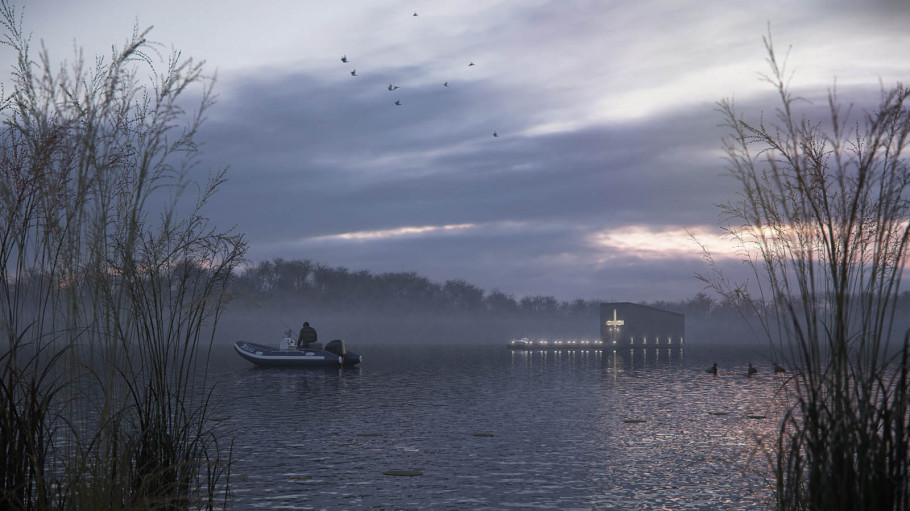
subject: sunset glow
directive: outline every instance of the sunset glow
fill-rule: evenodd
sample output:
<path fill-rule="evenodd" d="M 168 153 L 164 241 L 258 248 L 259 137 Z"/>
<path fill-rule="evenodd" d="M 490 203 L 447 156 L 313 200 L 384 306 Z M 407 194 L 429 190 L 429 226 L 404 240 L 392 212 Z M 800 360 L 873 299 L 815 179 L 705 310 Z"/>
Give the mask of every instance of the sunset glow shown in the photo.
<path fill-rule="evenodd" d="M 610 250 L 612 254 L 606 257 L 633 254 L 641 258 L 654 259 L 668 259 L 684 257 L 697 258 L 702 256 L 702 246 L 708 250 L 713 257 L 734 258 L 739 252 L 737 244 L 714 229 L 706 227 L 696 227 L 691 229 L 677 228 L 659 230 L 651 227 L 633 225 L 597 232 L 589 238 L 594 246 Z"/>
<path fill-rule="evenodd" d="M 475 228 L 475 224 L 465 223 L 467 224 L 456 224 L 436 226 L 404 226 L 399 228 L 367 231 L 350 232 L 309 238 L 307 241 L 334 241 L 338 240 L 351 241 L 362 241 L 379 240 L 432 233 L 439 233 L 465 230 Z"/>

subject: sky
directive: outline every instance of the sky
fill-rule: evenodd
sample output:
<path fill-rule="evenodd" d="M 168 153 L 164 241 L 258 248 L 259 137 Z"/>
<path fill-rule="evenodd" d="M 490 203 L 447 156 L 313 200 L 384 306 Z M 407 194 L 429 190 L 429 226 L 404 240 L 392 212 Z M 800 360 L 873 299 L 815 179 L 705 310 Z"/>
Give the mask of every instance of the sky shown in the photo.
<path fill-rule="evenodd" d="M 33 44 L 44 43 L 54 59 L 72 59 L 75 46 L 89 56 L 110 54 L 111 45 L 122 46 L 136 24 L 168 50 L 206 62 L 206 71 L 216 76 L 217 101 L 202 129 L 201 172 L 229 165 L 228 179 L 206 211 L 216 225 L 245 233 L 251 264 L 280 257 L 374 272 L 416 272 L 437 282 L 457 279 L 519 297 L 536 295 L 617 301 L 679 300 L 692 297 L 705 287 L 694 275 L 708 272 L 700 242 L 735 279 L 748 277 L 731 244 L 721 236 L 718 205 L 736 199 L 737 183 L 726 174 L 717 101 L 731 97 L 749 119 L 774 111 L 774 92 L 760 76 L 768 70 L 762 39 L 770 28 L 778 53 L 787 53 L 794 91 L 809 99 L 808 110 L 823 105 L 834 82 L 843 101 L 872 106 L 882 87 L 910 80 L 910 2 L 895 0 L 861 1 L 527 0 L 402 1 L 132 0 L 34 0 L 18 6 Z M 8 48 L 0 48 L 0 62 L 9 69 L 13 58 Z"/>

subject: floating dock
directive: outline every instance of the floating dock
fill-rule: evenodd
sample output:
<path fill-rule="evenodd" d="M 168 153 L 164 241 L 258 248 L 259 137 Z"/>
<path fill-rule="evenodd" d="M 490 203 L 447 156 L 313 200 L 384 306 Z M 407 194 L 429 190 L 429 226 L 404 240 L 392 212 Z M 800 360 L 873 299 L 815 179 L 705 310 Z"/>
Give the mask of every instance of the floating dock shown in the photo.
<path fill-rule="evenodd" d="M 671 341 L 662 343 L 656 342 L 649 343 L 645 342 L 635 344 L 612 342 L 605 342 L 601 340 L 557 340 L 553 341 L 543 340 L 533 341 L 526 338 L 511 340 L 506 347 L 510 350 L 535 351 L 556 351 L 579 350 L 597 350 L 625 348 L 644 349 L 652 348 L 657 349 L 683 349 L 683 344 L 681 341 L 675 344 Z"/>
<path fill-rule="evenodd" d="M 597 340 L 592 341 L 584 340 L 564 340 L 549 341 L 545 340 L 533 341 L 526 338 L 511 340 L 506 347 L 511 350 L 525 350 L 529 351 L 550 350 L 600 350 L 604 349 L 604 345 L 603 341 Z"/>
<path fill-rule="evenodd" d="M 685 331 L 685 315 L 629 302 L 600 303 L 600 340 L 534 340 L 524 337 L 510 341 L 507 346 L 510 350 L 538 351 L 547 350 L 597 350 L 626 348 L 641 349 L 682 349 L 684 345 Z"/>

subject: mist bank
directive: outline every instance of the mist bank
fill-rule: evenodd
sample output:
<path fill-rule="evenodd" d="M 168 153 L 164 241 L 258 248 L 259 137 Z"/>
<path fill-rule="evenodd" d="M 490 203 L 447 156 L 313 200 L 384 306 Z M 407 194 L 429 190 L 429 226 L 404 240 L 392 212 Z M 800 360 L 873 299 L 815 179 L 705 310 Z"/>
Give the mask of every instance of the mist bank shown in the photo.
<path fill-rule="evenodd" d="M 285 331 L 290 329 L 295 338 L 303 321 L 307 321 L 317 330 L 321 343 L 340 338 L 353 346 L 365 344 L 463 343 L 470 344 L 503 344 L 516 337 L 599 339 L 598 320 L 531 318 L 498 318 L 468 313 L 426 313 L 404 312 L 391 315 L 366 311 L 358 312 L 342 312 L 338 310 L 288 307 L 284 309 L 276 308 L 272 310 L 256 309 L 232 310 L 224 317 L 219 325 L 215 343 L 232 342 L 246 340 L 267 344 L 276 344 Z"/>
<path fill-rule="evenodd" d="M 367 344 L 463 343 L 468 344 L 504 344 L 513 339 L 523 337 L 534 339 L 599 339 L 599 314 L 585 317 L 517 316 L 495 317 L 485 313 L 447 312 L 426 313 L 406 312 L 391 314 L 362 311 L 342 311 L 309 307 L 238 307 L 234 303 L 220 322 L 215 342 L 221 344 L 244 340 L 274 345 L 289 328 L 295 337 L 303 321 L 307 321 L 317 329 L 321 343 L 336 339 L 343 339 L 352 346 Z M 767 341 L 754 334 L 740 317 L 686 317 L 686 342 L 690 345 L 767 345 Z"/>
<path fill-rule="evenodd" d="M 234 275 L 230 287 L 233 299 L 220 321 L 215 343 L 226 343 L 244 340 L 275 344 L 286 329 L 297 333 L 304 320 L 310 322 L 319 332 L 320 340 L 342 339 L 352 344 L 375 343 L 505 343 L 514 338 L 527 337 L 534 339 L 599 339 L 600 303 L 620 300 L 582 299 L 561 302 L 550 296 L 540 295 L 519 297 L 496 290 L 489 291 L 460 279 L 436 283 L 414 272 L 380 273 L 329 266 L 307 260 L 286 260 L 278 258 L 250 266 Z M 677 301 L 654 301 L 637 303 L 686 315 L 686 342 L 691 345 L 768 345 L 768 338 L 763 334 L 757 314 L 742 305 L 701 292 L 691 298 Z M 902 338 L 910 326 L 910 294 L 905 292 L 895 300 L 896 322 L 892 338 Z"/>
<path fill-rule="evenodd" d="M 474 314 L 487 313 L 502 317 L 543 317 L 547 318 L 598 317 L 600 303 L 626 301 L 621 297 L 560 301 L 550 295 L 532 295 L 520 297 L 496 289 L 487 290 L 461 279 L 434 282 L 414 272 L 391 272 L 375 274 L 367 270 L 354 271 L 340 266 L 334 267 L 308 260 L 286 260 L 278 258 L 271 261 L 264 261 L 235 274 L 231 283 L 231 291 L 245 309 L 279 305 L 285 308 L 310 308 L 358 313 L 373 312 L 396 314 L 417 312 L 450 314 L 465 312 Z M 717 301 L 705 293 L 698 293 L 693 298 L 676 301 L 641 301 L 637 303 L 694 316 L 739 315 L 737 307 L 728 301 Z"/>
<path fill-rule="evenodd" d="M 252 266 L 235 275 L 231 285 L 234 300 L 221 320 L 215 342 L 223 343 L 245 340 L 275 344 L 285 330 L 291 329 L 295 336 L 304 321 L 310 322 L 319 332 L 320 340 L 342 339 L 350 343 L 505 343 L 514 338 L 551 339 L 599 339 L 600 303 L 615 300 L 583 299 L 560 301 L 551 296 L 541 295 L 518 297 L 495 290 L 489 291 L 460 279 L 437 283 L 413 272 L 374 274 L 365 270 L 353 271 L 343 267 L 333 267 L 307 260 L 285 260 L 279 258 Z M 686 342 L 702 344 L 739 344 L 764 342 L 750 330 L 739 311 L 733 304 L 716 301 L 703 292 L 688 300 L 640 302 L 644 305 L 686 314 Z"/>

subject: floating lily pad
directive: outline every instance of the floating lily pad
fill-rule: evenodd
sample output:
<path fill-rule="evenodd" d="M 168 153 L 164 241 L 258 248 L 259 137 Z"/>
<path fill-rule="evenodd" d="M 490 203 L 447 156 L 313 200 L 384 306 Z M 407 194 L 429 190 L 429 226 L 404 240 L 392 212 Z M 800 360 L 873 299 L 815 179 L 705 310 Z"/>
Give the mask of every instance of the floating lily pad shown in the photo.
<path fill-rule="evenodd" d="M 767 417 L 764 415 L 747 415 L 746 417 L 750 419 L 764 419 Z"/>
<path fill-rule="evenodd" d="M 379 437 L 383 435 L 379 433 L 378 433 L 360 433 L 355 436 L 364 437 Z"/>
<path fill-rule="evenodd" d="M 729 415 L 729 412 L 711 412 L 711 415 L 720 416 L 725 416 Z"/>
<path fill-rule="evenodd" d="M 645 423 L 647 421 L 643 419 L 627 419 L 622 422 L 626 423 L 633 424 Z"/>
<path fill-rule="evenodd" d="M 312 480 L 312 476 L 294 476 L 296 477 L 291 477 L 290 480 L 295 481 L 305 481 Z"/>
<path fill-rule="evenodd" d="M 213 422 L 218 422 L 225 421 L 229 419 L 229 417 L 212 417 L 208 419 Z"/>
<path fill-rule="evenodd" d="M 407 477 L 420 476 L 424 474 L 421 471 L 415 470 L 388 470 L 383 472 L 384 475 L 395 476 L 405 476 Z"/>
<path fill-rule="evenodd" d="M 495 435 L 491 433 L 480 432 L 476 432 L 471 434 L 473 435 L 471 436 L 480 437 L 492 437 Z"/>

